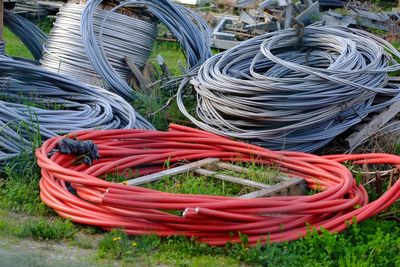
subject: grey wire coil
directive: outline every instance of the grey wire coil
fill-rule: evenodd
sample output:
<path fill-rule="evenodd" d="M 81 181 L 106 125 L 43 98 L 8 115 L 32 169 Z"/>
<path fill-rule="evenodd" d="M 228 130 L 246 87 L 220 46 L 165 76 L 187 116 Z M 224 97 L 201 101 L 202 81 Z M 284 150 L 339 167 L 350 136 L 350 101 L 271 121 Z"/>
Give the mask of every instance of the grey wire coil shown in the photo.
<path fill-rule="evenodd" d="M 190 81 L 197 94 L 196 118 L 188 112 L 183 101 L 183 96 L 188 79 L 183 82 L 178 91 L 177 99 L 179 108 L 194 124 L 203 129 L 218 134 L 250 141 L 268 148 L 279 150 L 315 151 L 328 143 L 334 138 L 362 120 L 370 113 L 381 109 L 400 100 L 400 87 L 388 73 L 400 70 L 400 66 L 391 56 L 400 57 L 400 53 L 389 43 L 367 32 L 340 27 L 306 27 L 301 37 L 293 28 L 266 34 L 242 43 L 234 48 L 212 57 L 202 65 L 197 76 Z"/>
<path fill-rule="evenodd" d="M 68 133 L 72 131 L 87 129 L 145 128 L 153 127 L 144 120 L 136 115 L 132 106 L 121 97 L 103 88 L 91 86 L 67 77 L 30 64 L 11 59 L 5 56 L 0 56 L 0 163 L 19 155 L 23 151 L 31 151 L 33 139 L 38 138 L 44 140 L 51 137 Z"/>
<path fill-rule="evenodd" d="M 212 55 L 210 47 L 211 42 L 210 35 L 210 31 L 206 23 L 201 17 L 190 10 L 182 6 L 173 3 L 168 0 L 127 0 L 110 10 L 103 19 L 100 29 L 100 33 L 104 31 L 109 19 L 116 10 L 122 7 L 131 6 L 136 6 L 144 7 L 169 29 L 181 45 L 187 60 L 187 73 L 198 67 Z M 81 29 L 83 44 L 89 60 L 96 71 L 110 86 L 113 91 L 129 99 L 133 99 L 137 96 L 123 78 L 119 76 L 117 71 L 110 63 L 105 54 L 105 44 L 101 33 L 98 41 L 96 39 L 93 14 L 96 10 L 97 6 L 101 4 L 103 0 L 90 0 L 86 3 L 82 18 Z"/>
<path fill-rule="evenodd" d="M 45 45 L 43 56 L 40 62 L 43 67 L 50 70 L 76 78 L 78 80 L 97 86 L 107 87 L 107 85 L 97 73 L 89 61 L 83 45 L 80 29 L 82 23 L 81 18 L 84 9 L 84 5 L 72 4 L 65 4 L 60 10 L 58 14 L 52 30 Z M 123 60 L 126 55 L 139 67 L 143 66 L 149 57 L 152 51 L 153 44 L 156 38 L 157 30 L 155 25 L 142 20 L 117 13 L 113 13 L 109 15 L 107 22 L 102 29 L 102 37 L 99 36 L 101 22 L 108 12 L 98 8 L 94 11 L 92 20 L 93 24 L 95 38 L 102 40 L 105 56 L 122 80 L 126 81 L 131 71 Z"/>
<path fill-rule="evenodd" d="M 4 24 L 25 44 L 35 59 L 38 60 L 40 59 L 42 55 L 43 45 L 47 39 L 47 35 L 38 27 L 33 23 L 26 19 L 16 14 L 15 14 L 8 10 L 4 10 Z"/>

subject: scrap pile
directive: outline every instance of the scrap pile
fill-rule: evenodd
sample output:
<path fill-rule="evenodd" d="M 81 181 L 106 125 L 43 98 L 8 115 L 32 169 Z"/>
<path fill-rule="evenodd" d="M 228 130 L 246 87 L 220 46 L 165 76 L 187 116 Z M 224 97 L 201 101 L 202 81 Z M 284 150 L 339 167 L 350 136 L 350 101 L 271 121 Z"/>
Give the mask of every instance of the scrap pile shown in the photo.
<path fill-rule="evenodd" d="M 339 12 L 334 10 L 329 10 L 323 14 L 322 19 L 326 25 L 339 25 L 349 27 L 363 27 L 367 29 L 374 29 L 380 31 L 385 31 L 392 34 L 395 33 L 399 33 L 399 29 L 400 13 L 396 12 L 381 11 L 371 12 L 375 8 L 371 3 L 365 2 L 361 2 L 354 0 L 349 2 L 345 5 L 344 9 Z"/>
<path fill-rule="evenodd" d="M 340 163 L 351 161 L 356 165 L 385 164 L 400 169 L 400 157 L 386 154 L 316 156 L 304 153 L 317 150 L 373 113 L 392 108 L 400 99 L 400 86 L 395 75 L 400 69 L 400 54 L 391 44 L 365 31 L 337 26 L 312 25 L 304 28 L 318 8 L 318 2 L 307 1 L 293 5 L 290 0 L 277 2 L 282 8 L 274 10 L 275 1 L 263 1 L 257 13 L 242 12 L 239 24 L 222 23 L 214 35 L 236 38 L 240 36 L 258 35 L 212 57 L 210 31 L 205 21 L 190 9 L 166 0 L 129 0 L 121 2 L 96 0 L 71 1 L 61 9 L 54 27 L 48 37 L 33 24 L 9 12 L 5 13 L 6 22 L 28 47 L 37 61 L 27 62 L 0 55 L 0 159 L 2 163 L 31 148 L 33 140 L 46 140 L 35 154 L 42 171 L 40 184 L 42 200 L 59 214 L 75 222 L 97 226 L 107 230 L 121 226 L 130 235 L 155 233 L 160 236 L 181 235 L 195 237 L 202 242 L 222 247 L 227 241 L 240 242 L 238 232 L 248 235 L 250 245 L 269 241 L 278 242 L 296 239 L 306 235 L 307 223 L 333 231 L 343 231 L 351 219 L 364 220 L 387 208 L 400 197 L 400 181 L 390 184 L 391 188 L 378 200 L 368 203 L 368 194 L 363 186 L 357 184 L 350 171 Z M 219 196 L 172 194 L 119 183 L 106 182 L 104 178 L 106 174 L 127 175 L 126 170 L 131 171 L 127 178 L 136 179 L 138 175 L 154 174 L 164 169 L 166 161 L 177 164 L 213 157 L 223 161 L 274 165 L 291 178 L 299 177 L 305 180 L 308 188 L 320 191 L 315 195 L 244 199 Z M 159 132 L 127 102 L 150 93 L 150 90 L 134 91 L 127 80 L 131 73 L 138 75 L 151 54 L 159 23 L 163 24 L 180 44 L 187 62 L 180 75 L 154 84 L 170 89 L 179 82 L 179 88 L 174 88 L 179 109 L 193 124 L 206 131 L 171 124 L 170 132 Z M 190 113 L 186 107 L 188 96 L 197 99 L 195 114 Z M 65 134 L 76 147 L 65 150 L 59 147 L 65 140 Z M 81 163 L 75 160 L 91 156 L 95 156 Z M 244 140 L 251 144 L 231 140 L 226 137 Z M 91 150 L 78 151 L 87 144 Z"/>
<path fill-rule="evenodd" d="M 294 3 L 290 0 L 276 1 L 270 0 L 259 3 L 258 8 L 249 8 L 241 10 L 240 16 L 228 16 L 222 15 L 217 17 L 219 21 L 213 32 L 213 46 L 220 49 L 228 49 L 234 47 L 241 41 L 270 32 L 292 27 L 292 17 L 299 23 L 306 25 L 310 25 L 313 21 L 314 17 L 319 14 L 319 2 L 317 1 L 306 0 Z"/>

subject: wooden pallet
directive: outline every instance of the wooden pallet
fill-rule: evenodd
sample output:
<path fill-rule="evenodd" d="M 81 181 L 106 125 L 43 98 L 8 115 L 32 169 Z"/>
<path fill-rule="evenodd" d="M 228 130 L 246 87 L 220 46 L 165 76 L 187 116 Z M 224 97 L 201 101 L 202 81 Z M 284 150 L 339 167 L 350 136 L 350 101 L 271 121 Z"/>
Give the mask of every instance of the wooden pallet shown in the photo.
<path fill-rule="evenodd" d="M 304 179 L 298 178 L 290 178 L 285 175 L 279 175 L 273 179 L 279 182 L 273 185 L 271 185 L 262 183 L 239 177 L 218 173 L 219 170 L 227 170 L 243 174 L 249 174 L 250 170 L 246 168 L 223 162 L 216 158 L 209 158 L 183 165 L 173 168 L 152 174 L 132 179 L 125 182 L 126 185 L 137 186 L 165 179 L 175 175 L 191 172 L 196 175 L 215 178 L 247 187 L 255 188 L 256 191 L 240 196 L 240 198 L 256 198 L 280 195 L 305 195 L 306 183 Z"/>

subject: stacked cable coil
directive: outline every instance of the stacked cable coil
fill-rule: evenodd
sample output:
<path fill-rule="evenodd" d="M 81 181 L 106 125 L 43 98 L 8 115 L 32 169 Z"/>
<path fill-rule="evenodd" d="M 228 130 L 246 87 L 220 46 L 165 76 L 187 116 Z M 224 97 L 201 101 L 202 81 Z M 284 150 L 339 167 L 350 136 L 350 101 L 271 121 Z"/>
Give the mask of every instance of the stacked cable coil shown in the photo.
<path fill-rule="evenodd" d="M 38 27 L 34 24 L 28 20 L 16 14 L 15 14 L 8 10 L 4 10 L 4 24 L 25 44 L 36 60 L 40 59 L 42 55 L 43 45 L 47 39 L 47 35 Z"/>
<path fill-rule="evenodd" d="M 77 130 L 84 129 L 146 128 L 153 128 L 150 124 L 138 115 L 137 115 L 131 105 L 118 95 L 101 88 L 88 85 L 46 70 L 31 64 L 14 60 L 4 56 L 0 56 L 0 128 L 0 161 L 3 162 L 16 156 L 22 151 L 32 151 L 32 143 Z"/>
<path fill-rule="evenodd" d="M 157 32 L 156 25 L 134 17 L 114 12 L 108 16 L 107 23 L 101 26 L 103 19 L 109 12 L 100 8 L 96 8 L 91 15 L 91 21 L 93 29 L 94 40 L 102 40 L 103 54 L 116 73 L 123 81 L 127 81 L 130 74 L 130 69 L 124 60 L 124 56 L 130 58 L 138 67 L 142 67 L 150 56 Z M 82 39 L 81 32 L 81 23 L 86 23 L 81 19 L 84 8 L 84 5 L 68 3 L 61 8 L 45 46 L 43 56 L 40 62 L 43 67 L 50 70 L 73 77 L 78 80 L 90 84 L 103 87 L 107 87 L 107 85 L 97 73 L 89 61 L 83 45 L 88 40 Z"/>
<path fill-rule="evenodd" d="M 105 229 L 120 228 L 132 235 L 155 234 L 162 236 L 181 235 L 191 237 L 196 237 L 198 241 L 222 247 L 227 241 L 240 242 L 238 232 L 248 235 L 249 245 L 254 245 L 258 242 L 281 242 L 300 238 L 307 234 L 307 224 L 332 231 L 343 231 L 349 223 L 358 222 L 376 214 L 388 207 L 400 197 L 400 181 L 396 182 L 383 196 L 374 202 L 368 203 L 368 195 L 363 186 L 357 184 L 350 171 L 338 162 L 351 161 L 355 164 L 388 164 L 400 169 L 400 156 L 381 154 L 319 156 L 298 152 L 281 151 L 277 152 L 245 143 L 235 141 L 206 132 L 172 124 L 169 132 L 138 130 L 83 131 L 72 133 L 66 136 L 76 138 L 81 141 L 90 140 L 97 146 L 100 158 L 91 166 L 85 164 L 73 165 L 76 156 L 58 153 L 58 143 L 65 137 L 55 137 L 47 141 L 35 153 L 41 168 L 40 193 L 41 199 L 60 215 L 75 222 L 101 227 Z M 253 162 L 264 165 L 272 164 L 291 177 L 300 177 L 306 180 L 309 188 L 320 191 L 318 194 L 303 196 L 287 196 L 251 199 L 204 195 L 174 194 L 133 186 L 108 182 L 100 178 L 108 173 L 124 175 L 131 173 L 142 175 L 157 172 L 163 169 L 166 161 L 172 164 L 202 159 L 210 157 L 231 162 Z M 180 215 L 166 211 L 182 211 Z"/>
<path fill-rule="evenodd" d="M 104 1 L 100 0 L 89 0 L 86 5 L 82 15 L 81 26 L 82 39 L 85 51 L 91 64 L 96 71 L 107 83 L 111 87 L 113 91 L 127 98 L 132 99 L 135 95 L 128 83 L 121 77 L 112 65 L 107 58 L 105 51 L 105 45 L 102 37 L 109 19 L 115 11 L 123 7 L 144 7 L 169 29 L 174 36 L 181 45 L 187 60 L 187 73 L 197 68 L 212 55 L 210 47 L 211 42 L 210 37 L 210 31 L 205 21 L 198 15 L 189 9 L 173 3 L 168 0 L 131 0 L 125 1 L 110 10 L 103 19 L 100 25 L 99 37 L 98 41 L 96 38 L 94 22 L 95 14 L 97 7 Z"/>
<path fill-rule="evenodd" d="M 400 70 L 400 66 L 391 56 L 400 57 L 400 53 L 389 43 L 367 32 L 340 27 L 320 27 L 308 26 L 303 32 L 290 29 L 269 33 L 249 40 L 224 53 L 213 56 L 201 66 L 197 76 L 190 81 L 196 91 L 198 102 L 195 116 L 187 111 L 183 99 L 186 83 L 181 84 L 177 99 L 180 110 L 198 127 L 217 134 L 250 141 L 258 145 L 276 150 L 316 151 L 334 138 L 362 120 L 369 114 L 400 100 L 400 86 L 388 74 Z"/>

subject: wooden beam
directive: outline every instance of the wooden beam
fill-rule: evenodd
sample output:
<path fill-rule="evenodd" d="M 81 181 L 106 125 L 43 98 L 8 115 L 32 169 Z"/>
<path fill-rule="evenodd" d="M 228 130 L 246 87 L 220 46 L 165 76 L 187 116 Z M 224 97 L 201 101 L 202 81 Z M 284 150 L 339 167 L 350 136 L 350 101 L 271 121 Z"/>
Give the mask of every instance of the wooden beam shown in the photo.
<path fill-rule="evenodd" d="M 252 192 L 241 196 L 238 198 L 243 198 L 247 199 L 265 197 L 271 196 L 282 192 L 286 190 L 288 191 L 288 194 L 284 194 L 287 195 L 300 195 L 305 193 L 305 185 L 306 185 L 304 180 L 299 178 L 289 178 L 293 180 L 294 181 L 284 181 L 278 184 L 277 184 L 270 186 L 270 188 Z"/>
<path fill-rule="evenodd" d="M 220 168 L 223 169 L 229 170 L 241 173 L 245 173 L 246 174 L 250 173 L 250 170 L 247 168 L 242 167 L 228 163 L 224 162 L 218 162 L 213 165 L 215 165 Z M 287 181 L 293 181 L 293 179 L 285 175 L 278 175 L 275 177 L 273 177 L 274 180 Z"/>
<path fill-rule="evenodd" d="M 400 102 L 395 102 L 388 108 L 382 111 L 377 115 L 373 117 L 370 122 L 363 124 L 359 130 L 354 132 L 349 136 L 345 139 L 348 145 L 348 148 L 352 149 L 358 146 L 363 141 L 379 131 L 382 127 L 400 112 Z"/>
<path fill-rule="evenodd" d="M 156 173 L 140 177 L 129 180 L 123 183 L 128 185 L 135 186 L 144 184 L 160 180 L 160 179 L 174 175 L 181 174 L 187 172 L 192 171 L 201 167 L 204 166 L 218 162 L 220 160 L 217 158 L 209 158 L 194 162 L 170 169 Z"/>
<path fill-rule="evenodd" d="M 218 174 L 217 172 L 209 170 L 199 168 L 194 170 L 195 173 L 200 175 L 212 177 L 222 180 L 228 181 L 234 183 L 261 189 L 268 189 L 272 186 L 265 184 L 246 179 L 242 178 L 235 177 L 223 174 Z"/>
<path fill-rule="evenodd" d="M 144 78 L 142 73 L 139 69 L 135 64 L 131 58 L 127 56 L 125 56 L 124 59 L 132 73 L 138 82 L 138 84 L 141 89 L 146 95 L 150 95 L 150 91 L 147 85 L 145 78 Z"/>

